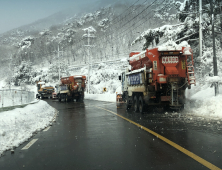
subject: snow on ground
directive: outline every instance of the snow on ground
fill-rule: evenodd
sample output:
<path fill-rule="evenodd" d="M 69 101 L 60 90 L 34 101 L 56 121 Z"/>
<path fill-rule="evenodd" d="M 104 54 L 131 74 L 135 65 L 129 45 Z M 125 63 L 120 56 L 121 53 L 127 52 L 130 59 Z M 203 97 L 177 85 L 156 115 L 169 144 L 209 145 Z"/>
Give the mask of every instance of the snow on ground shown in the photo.
<path fill-rule="evenodd" d="M 15 106 L 20 105 L 27 104 L 34 101 L 35 100 L 36 86 L 35 89 L 33 85 L 19 86 L 13 86 L 9 87 L 8 84 L 7 86 L 5 80 L 1 80 L 3 81 L 0 81 L 0 107 L 4 107 Z"/>
<path fill-rule="evenodd" d="M 206 85 L 200 88 L 201 87 L 197 85 L 196 87 L 192 87 L 192 89 L 190 90 L 186 90 L 186 92 L 187 104 L 186 102 L 184 113 L 191 115 L 204 117 L 210 119 L 221 119 L 222 117 L 222 90 L 220 90 L 219 95 L 217 96 L 215 96 L 215 92 L 214 87 L 209 87 L 209 85 Z M 219 90 L 220 89 L 222 89 L 222 86 L 219 86 Z"/>
<path fill-rule="evenodd" d="M 41 101 L 37 102 L 39 103 L 31 104 L 23 108 L 19 108 L 9 111 L 4 112 L 0 112 L 0 156 L 4 151 L 14 148 L 12 147 L 17 147 L 21 144 L 26 141 L 33 136 L 34 133 L 43 129 L 50 125 L 50 123 L 52 120 L 55 114 L 55 109 L 47 104 L 47 102 L 39 100 Z"/>
<path fill-rule="evenodd" d="M 195 102 L 191 104 L 192 103 L 188 103 L 187 106 L 190 108 L 186 108 L 188 114 L 197 115 L 195 116 L 200 116 L 208 118 L 217 119 L 217 118 L 220 119 L 222 118 L 222 95 L 217 95 L 219 96 L 213 96 L 208 98 L 197 100 L 195 100 Z"/>
<path fill-rule="evenodd" d="M 198 86 L 192 86 L 192 89 L 188 90 L 187 88 L 186 93 L 186 95 L 187 101 L 185 105 L 185 109 L 183 112 L 183 114 L 191 116 L 196 116 L 205 118 L 210 119 L 222 119 L 222 90 L 219 91 L 221 91 L 219 95 L 215 97 L 214 87 L 210 87 L 206 85 L 201 88 L 197 85 Z M 85 94 L 85 99 L 95 100 L 111 102 L 116 102 L 116 94 L 105 93 L 103 94 Z M 121 87 L 116 88 L 116 92 L 121 93 Z M 218 88 L 222 89 L 222 85 Z"/>
<path fill-rule="evenodd" d="M 116 94 L 85 94 L 84 98 L 86 99 L 93 100 L 103 101 L 110 102 L 116 102 Z"/>
<path fill-rule="evenodd" d="M 6 83 L 7 85 L 6 80 L 7 79 L 2 79 L 0 82 L 0 89 L 4 88 L 5 86 L 6 88 Z"/>
<path fill-rule="evenodd" d="M 21 105 L 30 103 L 35 101 L 35 97 L 37 93 L 37 88 L 36 84 L 32 85 L 30 85 L 22 84 L 21 86 L 17 86 L 11 85 L 13 86 L 9 87 L 6 82 L 6 79 L 2 79 L 1 81 L 0 79 L 0 107 L 5 107 Z M 50 83 L 51 82 L 46 83 L 46 86 L 51 86 L 55 87 L 58 83 L 59 85 L 59 81 L 57 81 Z M 35 94 L 31 94 L 25 91 L 33 92 Z M 21 93 L 21 89 L 22 91 L 22 96 Z M 10 89 L 12 90 L 9 90 Z"/>
<path fill-rule="evenodd" d="M 45 127 L 48 125 L 53 116 L 54 112 L 53 108 L 49 107 L 45 102 L 41 101 L 38 104 L 30 105 L 22 109 L 16 109 L 12 111 L 8 112 L 0 112 L 0 155 L 4 150 L 9 149 L 13 146 L 17 146 L 32 136 L 32 133 Z M 220 119 L 222 119 L 222 86 L 219 87 L 221 92 L 219 96 L 214 97 L 214 88 L 211 88 L 209 82 L 213 82 L 217 81 L 221 82 L 220 77 L 209 78 L 207 85 L 199 85 L 193 86 L 190 90 L 186 89 L 186 94 L 187 102 L 185 106 L 185 110 L 181 113 L 177 113 L 177 116 L 182 115 L 191 119 L 196 120 L 194 117 L 199 117 L 209 119 L 215 119 L 221 122 Z M 124 69 L 125 62 L 115 64 L 108 64 L 102 63 L 99 65 L 93 67 L 90 73 L 91 75 L 91 89 L 90 94 L 85 93 L 85 99 L 96 100 L 110 102 L 116 102 L 116 92 L 121 93 L 121 83 L 118 79 L 118 77 Z M 78 71 L 72 71 L 70 75 L 88 75 L 87 67 L 84 67 Z M 37 89 L 35 85 L 27 85 L 22 88 L 24 89 L 28 89 L 36 93 Z M 7 84 L 3 81 L 0 81 L 0 88 L 4 87 Z M 54 86 L 59 82 L 55 82 L 50 84 Z M 103 92 L 104 87 L 106 86 L 107 92 Z M 16 135 L 19 138 L 15 138 Z"/>
<path fill-rule="evenodd" d="M 207 82 L 205 86 L 197 84 L 196 86 L 192 86 L 192 88 L 186 90 L 186 94 L 187 102 L 185 106 L 185 110 L 182 112 L 187 115 L 200 116 L 215 119 L 222 118 L 222 85 L 220 88 L 220 94 L 216 98 L 214 95 L 214 88 L 210 88 L 210 83 L 217 81 L 221 82 L 221 78 L 217 76 L 218 77 L 210 77 L 206 80 Z M 91 90 L 90 94 L 85 93 L 85 99 L 97 100 L 101 101 L 114 102 L 116 101 L 116 92 L 121 93 L 121 84 L 118 79 L 118 75 L 123 71 L 123 65 L 121 66 L 114 65 L 110 66 L 103 63 L 97 67 L 93 68 L 91 72 Z M 79 73 L 80 74 L 88 75 L 87 67 L 83 67 Z M 103 92 L 103 87 L 107 87 L 107 92 Z"/>
<path fill-rule="evenodd" d="M 122 94 L 121 86 L 119 86 L 116 90 L 116 92 L 112 94 L 112 93 L 103 92 L 105 93 L 103 94 L 88 94 L 86 92 L 84 97 L 85 99 L 94 100 L 102 101 L 111 102 L 116 102 L 116 93 L 121 94 Z"/>
<path fill-rule="evenodd" d="M 105 64 L 107 63 L 101 63 L 98 65 L 94 65 L 90 72 L 90 94 L 103 94 L 103 88 L 106 88 L 108 93 L 114 94 L 117 88 L 121 86 L 121 82 L 119 81 L 118 77 L 122 72 L 124 68 L 124 67 L 127 63 L 127 62 L 126 58 L 122 58 L 120 63 L 111 63 Z M 71 75 L 76 75 L 81 74 L 79 75 L 84 75 L 88 76 L 88 66 L 86 66 L 81 69 L 82 70 L 76 71 L 70 71 Z"/>

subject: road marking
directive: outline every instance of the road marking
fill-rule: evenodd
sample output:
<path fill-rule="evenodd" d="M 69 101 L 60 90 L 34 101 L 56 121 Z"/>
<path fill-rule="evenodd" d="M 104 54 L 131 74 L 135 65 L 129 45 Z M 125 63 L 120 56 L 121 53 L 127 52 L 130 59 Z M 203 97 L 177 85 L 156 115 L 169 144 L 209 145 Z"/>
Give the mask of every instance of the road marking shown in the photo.
<path fill-rule="evenodd" d="M 51 126 L 48 127 L 43 130 L 44 131 L 48 131 L 49 130 Z"/>
<path fill-rule="evenodd" d="M 184 148 L 177 144 L 164 137 L 153 131 L 139 124 L 124 117 L 116 113 L 106 109 L 99 107 L 96 106 L 97 108 L 102 109 L 111 113 L 118 116 L 127 121 L 139 127 L 140 128 L 141 128 L 153 135 L 167 143 L 180 151 L 192 158 L 203 165 L 212 170 L 221 170 L 221 169 L 207 161 L 193 153 Z"/>
<path fill-rule="evenodd" d="M 29 147 L 30 147 L 39 139 L 33 139 L 33 140 L 29 142 L 26 146 L 22 148 L 22 150 L 29 149 Z"/>
<path fill-rule="evenodd" d="M 106 103 L 105 104 L 101 104 L 98 106 L 104 105 L 102 106 L 108 105 L 112 105 L 116 103 Z M 84 107 L 95 107 L 95 105 L 94 105 L 88 104 L 90 105 L 84 105 Z"/>
<path fill-rule="evenodd" d="M 104 105 L 112 105 L 116 103 L 104 103 L 106 104 L 101 104 Z"/>

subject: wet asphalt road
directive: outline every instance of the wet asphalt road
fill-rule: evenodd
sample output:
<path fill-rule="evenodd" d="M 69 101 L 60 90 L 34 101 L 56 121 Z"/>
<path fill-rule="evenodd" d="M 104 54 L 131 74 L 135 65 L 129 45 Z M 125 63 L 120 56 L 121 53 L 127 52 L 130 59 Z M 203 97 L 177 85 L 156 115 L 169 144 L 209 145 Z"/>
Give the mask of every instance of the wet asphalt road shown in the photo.
<path fill-rule="evenodd" d="M 14 155 L 7 151 L 3 157 L 0 157 L 0 170 L 20 170 L 24 169 L 33 170 L 78 170 L 121 170 L 136 169 L 140 170 L 147 169 L 165 170 L 178 169 L 182 170 L 201 169 L 208 169 L 203 165 L 168 144 L 142 129 L 113 114 L 97 107 L 103 108 L 119 114 L 137 123 L 150 129 L 183 147 L 216 166 L 222 169 L 222 132 L 219 125 L 214 122 L 205 121 L 198 118 L 189 118 L 175 113 L 161 114 L 148 113 L 142 114 L 127 111 L 122 107 L 117 109 L 114 103 L 86 100 L 82 103 L 69 103 L 47 100 L 48 103 L 59 111 L 59 115 L 51 128 L 47 131 L 42 131 L 35 135 L 32 139 L 38 139 L 28 150 L 21 150 L 29 141 L 16 148 Z"/>

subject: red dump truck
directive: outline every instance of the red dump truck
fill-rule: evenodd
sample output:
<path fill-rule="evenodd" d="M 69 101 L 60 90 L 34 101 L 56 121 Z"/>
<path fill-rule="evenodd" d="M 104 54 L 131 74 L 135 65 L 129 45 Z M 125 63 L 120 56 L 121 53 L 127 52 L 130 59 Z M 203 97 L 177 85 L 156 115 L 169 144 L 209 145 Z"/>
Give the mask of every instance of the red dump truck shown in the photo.
<path fill-rule="evenodd" d="M 129 63 L 130 69 L 126 69 L 119 78 L 122 84 L 122 94 L 117 94 L 118 97 L 122 96 L 122 99 L 117 99 L 117 101 L 123 100 L 126 104 L 127 110 L 132 106 L 135 111 L 143 112 L 145 108 L 155 104 L 158 107 L 162 105 L 174 109 L 180 109 L 184 107 L 185 101 L 185 90 L 188 86 L 188 89 L 191 88 L 191 84 L 196 84 L 194 73 L 194 68 L 193 55 L 192 51 L 190 47 L 171 46 L 158 47 L 160 48 L 147 49 L 141 52 L 134 52 L 130 53 L 129 58 Z"/>
<path fill-rule="evenodd" d="M 61 79 L 60 86 L 59 84 L 57 96 L 59 101 L 63 100 L 67 102 L 69 101 L 73 101 L 75 99 L 77 101 L 83 101 L 84 97 L 84 92 L 86 85 L 86 76 L 81 75 L 79 76 L 62 77 Z"/>

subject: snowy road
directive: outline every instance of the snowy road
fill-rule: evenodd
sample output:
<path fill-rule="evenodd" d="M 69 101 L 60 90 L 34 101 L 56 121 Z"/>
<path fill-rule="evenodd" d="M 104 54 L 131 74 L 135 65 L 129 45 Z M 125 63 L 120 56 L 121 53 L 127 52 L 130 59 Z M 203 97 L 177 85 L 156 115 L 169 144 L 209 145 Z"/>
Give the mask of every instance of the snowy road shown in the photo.
<path fill-rule="evenodd" d="M 222 168 L 221 156 L 222 154 L 222 131 L 218 127 L 216 122 L 206 122 L 193 117 L 192 120 L 186 116 L 175 113 L 161 114 L 143 114 L 135 113 L 130 111 L 126 112 L 124 108 L 116 109 L 115 103 L 104 102 L 87 100 L 83 103 L 67 103 L 49 100 L 45 100 L 59 111 L 59 115 L 52 127 L 48 128 L 37 134 L 27 142 L 15 149 L 15 153 L 6 152 L 5 156 L 0 158 L 0 169 L 8 170 L 15 169 L 26 169 L 34 170 L 45 169 L 49 170 L 76 169 L 134 169 L 178 169 L 182 170 L 193 169 L 208 169 L 205 165 L 209 165 L 215 168 Z M 189 152 L 187 153 L 179 151 L 175 144 Z M 145 130 L 147 129 L 157 133 L 159 137 L 154 136 L 151 132 Z M 169 146 L 169 141 L 176 143 Z M 164 136 L 166 140 L 160 139 L 160 136 Z M 199 158 L 199 163 L 194 159 Z M 190 153 L 195 154 L 192 158 Z M 195 124 L 193 119 L 197 119 Z M 27 149 L 22 148 L 27 147 Z"/>

